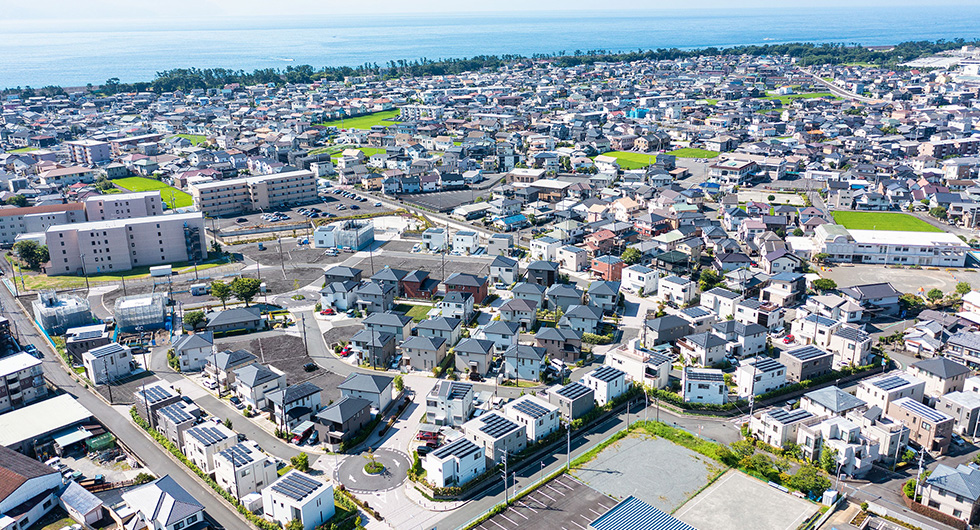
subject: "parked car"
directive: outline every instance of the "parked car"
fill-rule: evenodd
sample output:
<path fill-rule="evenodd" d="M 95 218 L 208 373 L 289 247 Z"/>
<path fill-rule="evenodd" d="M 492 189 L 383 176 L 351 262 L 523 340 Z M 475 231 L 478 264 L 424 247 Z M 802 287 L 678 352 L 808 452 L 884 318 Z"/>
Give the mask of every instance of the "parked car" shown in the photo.
<path fill-rule="evenodd" d="M 795 337 L 792 335 L 787 335 L 787 336 L 783 338 L 783 343 L 786 344 L 793 344 L 795 341 Z"/>
<path fill-rule="evenodd" d="M 322 315 L 334 315 L 336 311 L 332 308 L 328 307 L 320 311 L 321 316 Z M 336 253 L 333 254 L 336 255 Z"/>
<path fill-rule="evenodd" d="M 375 204 L 374 202 L 374 207 L 382 207 L 382 203 L 380 202 L 376 202 Z"/>
<path fill-rule="evenodd" d="M 416 437 L 418 440 L 433 441 L 437 441 L 439 438 L 439 434 L 436 432 L 427 431 L 423 431 L 418 433 Z"/>
<path fill-rule="evenodd" d="M 425 445 L 421 445 L 416 448 L 416 453 L 421 457 L 425 456 L 433 451 L 433 449 L 432 448 Z"/>
<path fill-rule="evenodd" d="M 238 223 L 244 223 L 248 222 L 248 219 L 246 218 L 239 218 L 235 221 Z"/>
<path fill-rule="evenodd" d="M 308 372 L 312 372 L 318 369 L 318 365 L 315 363 L 311 362 L 303 365 L 303 367 L 304 371 Z"/>
<path fill-rule="evenodd" d="M 237 409 L 241 410 L 245 408 L 245 406 L 240 399 L 236 396 L 231 396 L 230 401 L 236 408 Z"/>

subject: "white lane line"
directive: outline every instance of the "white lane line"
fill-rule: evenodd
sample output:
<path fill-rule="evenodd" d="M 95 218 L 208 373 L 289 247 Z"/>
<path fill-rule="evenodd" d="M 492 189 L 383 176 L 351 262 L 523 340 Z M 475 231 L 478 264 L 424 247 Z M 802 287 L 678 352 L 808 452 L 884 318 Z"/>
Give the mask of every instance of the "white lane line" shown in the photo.
<path fill-rule="evenodd" d="M 547 484 L 544 486 L 562 496 L 565 496 L 565 493 Z"/>
<path fill-rule="evenodd" d="M 504 519 L 516 526 L 519 526 L 516 522 L 507 517 L 502 513 L 501 513 L 497 515 L 499 515 Z"/>
<path fill-rule="evenodd" d="M 522 517 L 526 520 L 530 519 L 526 516 L 520 513 L 520 512 L 513 508 L 511 508 L 510 512 L 518 515 Z"/>
<path fill-rule="evenodd" d="M 530 510 L 535 513 L 538 513 L 538 511 L 526 504 L 522 501 L 519 501 L 519 505 Z"/>
<path fill-rule="evenodd" d="M 549 499 L 553 502 L 556 502 L 556 500 L 543 492 L 543 491 L 538 490 L 540 491 L 537 492 Z"/>

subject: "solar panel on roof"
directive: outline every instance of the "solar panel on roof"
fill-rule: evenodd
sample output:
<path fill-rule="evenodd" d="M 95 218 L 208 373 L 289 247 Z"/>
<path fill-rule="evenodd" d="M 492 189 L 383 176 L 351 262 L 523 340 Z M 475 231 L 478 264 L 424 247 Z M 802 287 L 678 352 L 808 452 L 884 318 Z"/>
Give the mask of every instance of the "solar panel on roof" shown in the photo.
<path fill-rule="evenodd" d="M 759 358 L 753 363 L 756 369 L 763 372 L 768 372 L 778 370 L 785 367 L 780 363 L 772 358 L 762 357 L 764 358 Z"/>
<path fill-rule="evenodd" d="M 192 415 L 185 411 L 183 407 L 174 404 L 161 408 L 158 412 L 166 417 L 176 424 L 182 423 L 195 419 Z"/>
<path fill-rule="evenodd" d="M 320 483 L 302 475 L 295 473 L 285 475 L 271 486 L 273 490 L 293 499 L 298 501 L 303 499 L 317 489 L 323 485 Z"/>
<path fill-rule="evenodd" d="M 882 380 L 876 381 L 872 384 L 877 387 L 882 389 L 886 391 L 890 391 L 901 387 L 910 383 L 906 380 L 897 376 L 892 376 Z"/>
<path fill-rule="evenodd" d="M 493 414 L 482 418 L 484 423 L 480 430 L 482 432 L 493 438 L 498 438 L 511 431 L 519 427 L 516 424 L 498 414 Z"/>
<path fill-rule="evenodd" d="M 899 406 L 935 422 L 940 422 L 950 418 L 950 417 L 922 403 L 909 398 L 903 398 L 899 404 Z"/>
<path fill-rule="evenodd" d="M 549 410 L 539 404 L 530 400 L 525 400 L 514 404 L 512 408 L 533 418 L 537 418 L 546 415 Z"/>
<path fill-rule="evenodd" d="M 472 385 L 461 383 L 452 383 L 450 389 L 448 396 L 448 399 L 461 399 L 465 397 L 472 387 Z"/>
<path fill-rule="evenodd" d="M 452 457 L 463 459 L 482 450 L 481 448 L 466 438 L 460 438 L 440 448 L 432 453 L 434 457 L 442 459 Z"/>
<path fill-rule="evenodd" d="M 239 467 L 254 461 L 251 455 L 251 450 L 247 447 L 240 444 L 223 451 L 220 454 L 232 462 L 232 466 Z"/>
<path fill-rule="evenodd" d="M 722 381 L 724 380 L 722 372 L 709 372 L 689 370 L 685 372 L 687 379 L 694 381 Z"/>
<path fill-rule="evenodd" d="M 573 400 L 577 399 L 590 392 L 590 389 L 581 383 L 575 382 L 561 388 L 556 391 L 557 394 L 568 399 Z"/>
<path fill-rule="evenodd" d="M 153 387 L 146 388 L 144 394 L 146 400 L 151 403 L 156 403 L 173 396 L 168 391 L 163 388 L 159 386 L 151 386 Z"/>
<path fill-rule="evenodd" d="M 200 426 L 188 430 L 187 433 L 192 436 L 206 446 L 210 446 L 215 444 L 228 438 L 226 434 L 214 427 Z"/>
<path fill-rule="evenodd" d="M 790 411 L 783 409 L 776 409 L 769 411 L 769 415 L 775 420 L 785 424 L 800 421 L 812 416 L 811 413 L 803 409 L 797 409 Z"/>
<path fill-rule="evenodd" d="M 588 375 L 593 378 L 606 382 L 610 381 L 624 374 L 623 372 L 615 368 L 605 365 L 604 365 L 597 368 Z"/>
<path fill-rule="evenodd" d="M 828 353 L 812 345 L 807 345 L 786 351 L 787 354 L 802 361 L 806 361 L 818 357 L 828 355 Z"/>
<path fill-rule="evenodd" d="M 85 331 L 80 333 L 75 334 L 74 339 L 77 340 L 86 340 L 101 337 L 103 333 L 101 330 L 93 330 L 89 331 Z"/>

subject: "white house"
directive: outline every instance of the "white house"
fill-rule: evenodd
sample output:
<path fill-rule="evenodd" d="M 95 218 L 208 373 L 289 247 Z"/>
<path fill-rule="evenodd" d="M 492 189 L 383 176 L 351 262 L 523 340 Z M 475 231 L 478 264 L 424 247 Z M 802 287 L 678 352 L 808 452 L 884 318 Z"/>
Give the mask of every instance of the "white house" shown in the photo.
<path fill-rule="evenodd" d="M 63 486 L 61 472 L 38 461 L 6 447 L 0 445 L 0 489 L 0 528 L 7 530 L 16 530 L 29 527 L 58 505 L 57 494 Z M 20 514 L 17 520 L 9 515 L 16 510 Z"/>
<path fill-rule="evenodd" d="M 422 237 L 422 242 L 425 249 L 431 252 L 437 252 L 445 250 L 448 245 L 448 233 L 447 229 L 435 227 L 424 230 Z"/>
<path fill-rule="evenodd" d="M 372 406 L 380 411 L 384 411 L 392 401 L 394 388 L 394 378 L 382 375 L 355 373 L 350 374 L 338 387 L 341 391 L 343 397 L 351 397 L 365 399 L 371 402 Z"/>
<path fill-rule="evenodd" d="M 172 347 L 179 361 L 181 372 L 185 372 L 201 370 L 205 365 L 214 351 L 213 338 L 213 332 L 205 332 L 193 334 L 182 334 L 173 342 Z"/>
<path fill-rule="evenodd" d="M 328 522 L 335 513 L 333 486 L 327 481 L 323 481 L 293 469 L 262 490 L 263 509 L 266 517 L 286 527 L 292 520 L 298 520 L 302 523 L 304 530 L 311 530 Z"/>
<path fill-rule="evenodd" d="M 485 472 L 487 460 L 484 449 L 465 437 L 460 437 L 428 454 L 421 463 L 426 472 L 426 480 L 436 487 L 460 486 Z"/>
<path fill-rule="evenodd" d="M 656 293 L 658 289 L 659 274 L 654 270 L 638 264 L 624 268 L 622 272 L 622 288 L 633 293 L 643 293 L 644 295 Z"/>
<path fill-rule="evenodd" d="M 700 305 L 713 311 L 717 314 L 719 319 L 726 319 L 730 316 L 734 316 L 736 306 L 742 299 L 742 295 L 720 287 L 716 287 L 701 294 Z"/>
<path fill-rule="evenodd" d="M 735 376 L 737 387 L 737 394 L 741 397 L 746 397 L 763 394 L 782 387 L 786 382 L 786 367 L 774 359 L 767 357 L 754 357 L 743 361 L 736 371 Z"/>
<path fill-rule="evenodd" d="M 453 251 L 462 255 L 471 254 L 480 248 L 479 237 L 475 231 L 457 231 L 453 238 Z"/>
<path fill-rule="evenodd" d="M 237 434 L 223 425 L 206 423 L 187 429 L 184 434 L 184 446 L 183 451 L 186 457 L 207 473 L 212 473 L 215 469 L 215 456 L 219 453 L 234 446 L 237 442 Z"/>
<path fill-rule="evenodd" d="M 250 494 L 259 492 L 278 478 L 276 461 L 260 450 L 256 442 L 248 440 L 221 451 L 214 457 L 215 467 L 215 480 L 222 488 L 238 499 Z"/>
<path fill-rule="evenodd" d="M 132 371 L 133 359 L 130 347 L 113 342 L 108 344 L 91 349 L 83 354 L 82 358 L 88 378 L 97 385 L 127 377 Z"/>
<path fill-rule="evenodd" d="M 658 297 L 665 302 L 672 302 L 678 306 L 682 306 L 692 301 L 696 295 L 696 286 L 695 282 L 672 275 L 660 279 L 658 287 Z"/>
<path fill-rule="evenodd" d="M 248 406 L 252 406 L 256 411 L 266 409 L 270 404 L 267 399 L 267 395 L 273 392 L 286 389 L 286 378 L 285 373 L 271 365 L 265 366 L 255 363 L 234 371 L 235 377 L 235 394 Z"/>
<path fill-rule="evenodd" d="M 594 391 L 595 399 L 599 406 L 603 406 L 626 392 L 627 389 L 626 376 L 625 372 L 607 365 L 603 365 L 586 374 L 580 382 Z"/>
<path fill-rule="evenodd" d="M 887 411 L 890 403 L 900 398 L 907 397 L 922 403 L 926 382 L 906 373 L 887 373 L 871 378 L 860 381 L 855 392 L 855 397 L 865 402 L 870 406 L 878 406 L 882 411 Z"/>
<path fill-rule="evenodd" d="M 558 407 L 533 395 L 524 395 L 506 405 L 504 411 L 506 416 L 525 428 L 528 443 L 533 444 L 558 430 L 560 422 L 560 415 Z"/>
<path fill-rule="evenodd" d="M 688 366 L 684 368 L 682 379 L 682 389 L 684 401 L 689 402 L 709 404 L 723 404 L 727 402 L 728 391 L 724 379 L 724 374 L 720 369 L 698 368 Z"/>

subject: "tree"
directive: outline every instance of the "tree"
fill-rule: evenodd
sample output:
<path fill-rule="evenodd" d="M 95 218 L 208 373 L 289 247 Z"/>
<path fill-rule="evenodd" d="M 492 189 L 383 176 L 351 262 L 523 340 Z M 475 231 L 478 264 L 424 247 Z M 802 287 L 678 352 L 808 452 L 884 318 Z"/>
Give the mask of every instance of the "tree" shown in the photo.
<path fill-rule="evenodd" d="M 303 522 L 299 519 L 293 519 L 285 526 L 285 530 L 304 530 Z"/>
<path fill-rule="evenodd" d="M 923 299 L 912 293 L 904 293 L 899 298 L 899 305 L 903 310 L 910 311 L 921 309 L 924 304 Z"/>
<path fill-rule="evenodd" d="M 639 262 L 642 256 L 639 250 L 635 248 L 631 247 L 625 250 L 621 255 L 621 258 L 626 265 L 633 265 Z"/>
<path fill-rule="evenodd" d="M 804 235 L 804 231 L 800 228 L 796 228 L 793 232 L 793 236 L 798 237 L 800 237 Z"/>
<path fill-rule="evenodd" d="M 813 258 L 815 262 L 822 264 L 830 257 L 829 254 L 825 253 L 818 253 Z"/>
<path fill-rule="evenodd" d="M 837 463 L 838 452 L 837 450 L 828 446 L 824 446 L 820 453 L 819 462 L 821 468 L 828 473 L 835 473 L 837 468 L 838 462 Z"/>
<path fill-rule="evenodd" d="M 210 251 L 212 253 L 219 254 L 219 255 L 223 253 L 222 246 L 216 241 L 211 242 Z"/>
<path fill-rule="evenodd" d="M 404 383 L 403 378 L 401 375 L 397 375 L 394 379 L 394 385 L 395 389 L 397 392 L 401 392 L 404 388 Z"/>
<path fill-rule="evenodd" d="M 205 315 L 203 311 L 191 311 L 183 315 L 183 323 L 193 329 L 197 328 L 199 324 L 205 320 Z"/>
<path fill-rule="evenodd" d="M 704 292 L 708 291 L 715 287 L 719 283 L 721 282 L 721 275 L 713 269 L 706 269 L 700 272 L 699 287 L 703 293 Z"/>
<path fill-rule="evenodd" d="M 836 289 L 837 285 L 835 281 L 831 279 L 825 278 L 821 278 L 814 281 L 813 284 L 814 289 L 820 291 L 824 291 Z"/>
<path fill-rule="evenodd" d="M 260 291 L 261 282 L 258 279 L 252 278 L 239 277 L 232 281 L 229 287 L 232 293 L 240 300 L 245 302 L 247 308 L 250 303 Z"/>
<path fill-rule="evenodd" d="M 232 291 L 229 285 L 220 280 L 215 280 L 210 283 L 211 294 L 222 302 L 223 309 L 226 308 L 226 302 L 232 295 Z"/>
<path fill-rule="evenodd" d="M 931 302 L 935 302 L 942 299 L 944 295 L 942 291 L 937 288 L 933 288 L 927 292 L 926 296 Z"/>
<path fill-rule="evenodd" d="M 23 195 L 19 194 L 8 198 L 6 201 L 7 204 L 19 207 L 24 207 L 28 205 L 28 199 Z"/>
<path fill-rule="evenodd" d="M 972 291 L 972 286 L 967 282 L 959 282 L 956 286 L 955 290 L 958 294 L 963 295 L 967 294 Z"/>
<path fill-rule="evenodd" d="M 819 469 L 811 465 L 805 465 L 785 482 L 787 486 L 809 494 L 815 496 L 821 495 L 825 491 L 831 486 L 830 480 L 820 473 Z"/>
<path fill-rule="evenodd" d="M 31 269 L 37 269 L 43 263 L 47 262 L 49 259 L 48 247 L 40 244 L 33 240 L 22 240 L 14 245 L 14 249 L 17 254 L 26 264 Z"/>
<path fill-rule="evenodd" d="M 226 418 L 224 421 L 224 426 L 229 429 L 232 429 L 233 427 L 232 421 L 230 418 Z"/>
<path fill-rule="evenodd" d="M 295 469 L 302 472 L 307 472 L 309 469 L 309 455 L 306 453 L 301 453 L 290 458 L 290 462 Z"/>
<path fill-rule="evenodd" d="M 776 197 L 775 196 L 770 194 L 767 198 L 768 201 L 771 202 L 775 201 Z"/>
<path fill-rule="evenodd" d="M 947 215 L 947 209 L 943 207 L 934 207 L 929 210 L 929 214 L 938 219 L 946 219 Z"/>
<path fill-rule="evenodd" d="M 96 188 L 103 192 L 105 192 L 111 189 L 115 188 L 110 179 L 103 175 L 101 175 L 96 179 L 95 186 Z"/>

